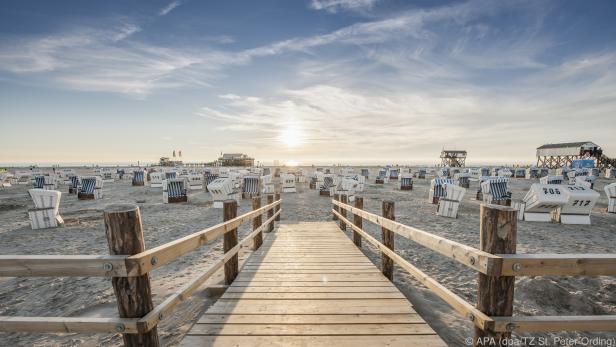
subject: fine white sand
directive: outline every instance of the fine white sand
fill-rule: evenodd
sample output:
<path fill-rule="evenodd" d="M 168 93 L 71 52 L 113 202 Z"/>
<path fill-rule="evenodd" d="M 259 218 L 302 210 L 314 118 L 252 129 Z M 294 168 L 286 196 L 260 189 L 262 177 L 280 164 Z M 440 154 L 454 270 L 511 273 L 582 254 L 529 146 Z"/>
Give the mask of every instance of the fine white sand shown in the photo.
<path fill-rule="evenodd" d="M 162 189 L 131 186 L 128 180 L 105 184 L 103 200 L 80 201 L 63 186 L 59 188 L 63 193 L 60 211 L 66 225 L 56 229 L 31 231 L 26 211 L 32 204 L 26 192 L 31 186 L 14 186 L 0 191 L 0 254 L 108 254 L 102 218 L 103 208 L 110 203 L 146 201 L 140 204 L 147 248 L 151 248 L 221 222 L 223 210 L 211 208 L 210 194 L 203 192 L 191 192 L 187 204 L 162 204 Z M 104 278 L 0 278 L 0 316 L 86 316 L 111 317 L 117 315 L 111 281 Z M 516 280 L 515 315 L 585 315 L 616 314 L 616 280 L 611 277 L 521 277 Z M 373 185 L 374 167 L 363 195 L 365 210 L 380 214 L 381 200 L 395 200 L 396 219 L 401 222 L 474 247 L 479 246 L 479 203 L 473 199 L 478 183 L 472 182 L 456 220 L 435 215 L 436 206 L 427 202 L 429 180 L 415 179 L 413 191 L 399 191 L 396 180 L 384 185 Z M 607 201 L 602 188 L 609 180 L 598 179 L 594 187 L 602 195 L 592 214 L 592 226 L 583 226 L 522 222 L 518 224 L 518 253 L 612 253 L 616 245 L 616 215 L 605 213 Z M 420 285 L 401 269 L 396 268 L 395 283 L 412 301 L 416 309 L 451 346 L 462 346 L 466 337 L 472 336 L 472 324 L 451 310 L 444 302 Z M 475 303 L 477 274 L 463 266 L 401 237 L 395 238 L 397 252 L 444 285 L 471 303 Z M 155 305 L 222 255 L 222 241 L 218 240 L 151 273 Z M 115 346 L 121 344 L 121 336 L 111 334 L 46 334 L 0 333 L 0 345 L 23 346 Z M 299 186 L 298 194 L 283 194 L 282 222 L 331 220 L 331 201 L 306 186 Z M 163 345 L 175 346 L 193 322 L 216 298 L 201 290 L 177 307 L 173 315 L 162 322 L 158 329 Z M 512 179 L 509 186 L 515 198 L 521 199 L 534 180 Z M 552 335 L 616 337 L 614 333 L 560 333 Z M 380 261 L 380 255 L 364 242 L 364 251 L 377 265 Z M 365 221 L 366 230 L 379 238 L 380 229 Z M 249 200 L 243 200 L 238 214 L 251 210 Z M 249 231 L 250 224 L 240 228 L 240 238 Z M 532 336 L 550 336 L 545 333 Z"/>

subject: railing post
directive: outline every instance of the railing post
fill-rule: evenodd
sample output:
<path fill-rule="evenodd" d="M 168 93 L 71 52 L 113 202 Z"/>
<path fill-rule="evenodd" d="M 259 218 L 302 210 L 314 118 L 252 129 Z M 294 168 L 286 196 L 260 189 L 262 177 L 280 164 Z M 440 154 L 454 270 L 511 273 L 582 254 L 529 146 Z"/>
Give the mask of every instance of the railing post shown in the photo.
<path fill-rule="evenodd" d="M 343 220 L 344 219 L 340 219 L 339 226 L 342 231 L 346 231 L 346 225 Z M 340 199 L 341 203 L 346 204 L 347 204 L 347 195 L 343 194 L 341 196 L 340 194 Z M 346 218 L 347 214 L 345 209 L 344 208 L 340 208 L 340 213 L 342 217 Z"/>
<path fill-rule="evenodd" d="M 225 283 L 228 285 L 232 284 L 239 271 L 238 260 L 238 254 L 234 254 L 224 265 Z M 238 244 L 238 235 L 237 228 L 229 231 L 224 234 L 223 245 L 223 251 L 226 253 Z M 224 217 L 224 221 L 227 221 L 237 217 L 237 200 L 227 200 L 223 202 Z"/>
<path fill-rule="evenodd" d="M 338 194 L 334 194 L 333 200 L 338 201 L 340 201 L 340 195 Z M 334 211 L 339 212 L 340 212 L 340 210 L 337 205 L 334 205 L 333 208 Z M 338 220 L 338 218 L 334 213 L 333 215 L 333 219 L 334 221 Z"/>
<path fill-rule="evenodd" d="M 261 231 L 258 234 L 254 236 L 253 241 L 253 250 L 255 250 L 259 249 L 262 244 L 263 240 L 263 236 Z M 257 196 L 252 198 L 252 209 L 255 210 L 261 208 L 261 196 Z M 262 224 L 262 215 L 259 215 L 253 219 L 252 228 L 253 226 L 253 231 L 259 228 Z"/>
<path fill-rule="evenodd" d="M 273 203 L 274 201 L 274 195 L 272 194 L 268 194 L 267 197 L 267 204 L 269 205 Z M 274 221 L 272 220 L 269 224 L 267 230 L 267 232 L 272 232 L 274 228 Z M 273 217 L 274 213 L 274 209 L 273 208 L 269 210 L 268 210 L 267 214 L 268 218 L 269 219 Z"/>
<path fill-rule="evenodd" d="M 495 205 L 488 205 L 482 204 L 480 208 L 480 250 L 493 254 L 516 254 L 517 225 L 517 211 L 510 207 Z M 489 316 L 511 316 L 513 311 L 513 303 L 515 276 L 490 276 L 479 273 L 477 303 L 477 309 Z M 475 326 L 475 334 L 474 345 L 486 345 L 478 342 L 485 338 L 493 339 L 496 346 L 501 346 L 501 340 L 505 342 L 512 337 L 510 332 L 495 332 L 488 330 L 482 330 Z"/>
<path fill-rule="evenodd" d="M 362 242 L 361 235 L 355 231 L 353 231 L 353 241 L 356 246 L 360 248 L 361 248 L 362 244 Z M 354 225 L 361 229 L 362 227 L 363 229 L 363 220 L 361 216 L 356 214 L 354 216 L 354 222 L 353 220 Z M 355 208 L 359 209 L 363 209 L 363 197 L 357 197 L 356 195 L 355 200 Z"/>
<path fill-rule="evenodd" d="M 276 193 L 275 196 L 275 201 L 277 201 L 281 200 L 281 196 L 280 193 Z M 278 214 L 275 219 L 275 221 L 280 221 L 280 214 Z M 280 209 L 280 205 L 279 205 L 277 206 L 276 206 L 275 210 L 277 213 Z"/>
<path fill-rule="evenodd" d="M 110 255 L 133 255 L 145 251 L 143 231 L 139 207 L 135 205 L 110 205 L 104 209 L 104 221 Z M 152 295 L 149 277 L 148 273 L 135 277 L 113 277 L 112 281 L 120 318 L 141 318 L 153 309 Z M 123 334 L 124 346 L 129 347 L 142 347 L 152 346 L 156 347 L 160 346 L 156 327 L 145 333 L 131 334 Z M 118 324 L 115 329 L 120 332 L 124 331 L 124 325 Z"/>
<path fill-rule="evenodd" d="M 391 281 L 393 281 L 394 264 L 393 260 L 383 253 L 381 253 L 382 273 Z M 386 200 L 382 202 L 382 215 L 385 219 L 395 220 L 395 208 L 394 201 Z M 392 231 L 382 227 L 382 242 L 385 246 L 393 251 L 394 249 L 394 234 Z"/>

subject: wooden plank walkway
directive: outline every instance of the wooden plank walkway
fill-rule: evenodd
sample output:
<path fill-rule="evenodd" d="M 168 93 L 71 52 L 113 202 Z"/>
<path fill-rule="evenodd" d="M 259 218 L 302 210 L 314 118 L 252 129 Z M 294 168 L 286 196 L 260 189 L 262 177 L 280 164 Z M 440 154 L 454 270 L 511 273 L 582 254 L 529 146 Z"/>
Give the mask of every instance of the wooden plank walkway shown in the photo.
<path fill-rule="evenodd" d="M 198 321 L 183 340 L 181 346 L 185 347 L 206 346 L 360 346 L 442 346 L 446 345 L 415 311 L 410 303 L 404 296 L 351 241 L 334 222 L 317 222 L 313 223 L 281 224 L 275 233 L 267 234 L 262 247 L 248 258 L 237 278 L 224 294 Z"/>

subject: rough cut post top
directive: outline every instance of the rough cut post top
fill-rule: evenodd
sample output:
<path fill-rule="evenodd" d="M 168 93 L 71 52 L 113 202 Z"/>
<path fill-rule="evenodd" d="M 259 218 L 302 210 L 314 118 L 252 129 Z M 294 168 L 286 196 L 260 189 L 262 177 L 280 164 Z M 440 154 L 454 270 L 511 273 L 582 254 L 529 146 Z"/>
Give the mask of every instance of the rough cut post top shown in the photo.
<path fill-rule="evenodd" d="M 482 203 L 481 206 L 483 208 L 488 208 L 503 211 L 510 211 L 508 212 L 518 211 L 518 210 L 512 207 L 503 205 L 490 204 Z"/>
<path fill-rule="evenodd" d="M 107 205 L 104 209 L 104 213 L 123 213 L 135 211 L 139 209 L 139 207 L 135 204 L 109 204 L 111 205 Z"/>

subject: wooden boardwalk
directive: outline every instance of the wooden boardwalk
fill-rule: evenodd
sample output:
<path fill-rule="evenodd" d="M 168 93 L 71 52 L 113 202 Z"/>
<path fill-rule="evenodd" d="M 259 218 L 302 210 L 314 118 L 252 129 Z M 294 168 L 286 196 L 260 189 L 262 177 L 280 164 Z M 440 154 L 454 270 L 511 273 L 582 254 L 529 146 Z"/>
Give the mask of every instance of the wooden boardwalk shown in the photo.
<path fill-rule="evenodd" d="M 275 233 L 267 234 L 262 247 L 248 258 L 237 278 L 220 299 L 202 316 L 185 337 L 181 345 L 185 347 L 206 346 L 360 346 L 446 346 L 440 338 L 414 310 L 410 302 L 351 241 L 334 222 L 319 222 L 315 223 L 281 224 Z"/>

